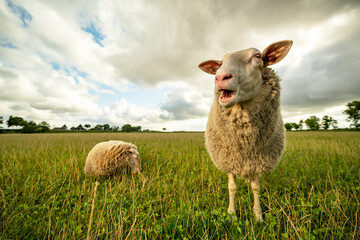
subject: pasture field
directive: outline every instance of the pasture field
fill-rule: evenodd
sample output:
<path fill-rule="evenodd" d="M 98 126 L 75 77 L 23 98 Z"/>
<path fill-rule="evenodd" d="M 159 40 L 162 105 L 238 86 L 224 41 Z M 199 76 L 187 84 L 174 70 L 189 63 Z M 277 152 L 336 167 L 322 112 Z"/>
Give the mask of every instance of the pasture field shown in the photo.
<path fill-rule="evenodd" d="M 253 197 L 249 184 L 241 179 L 237 179 L 238 191 L 236 195 L 236 203 L 237 213 L 234 219 L 226 214 L 228 203 L 227 174 L 219 171 L 212 163 L 204 147 L 204 133 L 85 133 L 63 134 L 0 134 L 0 239 L 360 239 L 360 132 L 293 132 L 287 133 L 287 146 L 280 164 L 270 175 L 261 177 L 261 203 L 264 213 L 264 223 L 255 222 L 252 211 Z M 83 170 L 87 154 L 96 143 L 109 140 L 122 140 L 131 142 L 137 145 L 142 159 L 143 175 L 129 175 L 98 179 L 84 176 Z"/>

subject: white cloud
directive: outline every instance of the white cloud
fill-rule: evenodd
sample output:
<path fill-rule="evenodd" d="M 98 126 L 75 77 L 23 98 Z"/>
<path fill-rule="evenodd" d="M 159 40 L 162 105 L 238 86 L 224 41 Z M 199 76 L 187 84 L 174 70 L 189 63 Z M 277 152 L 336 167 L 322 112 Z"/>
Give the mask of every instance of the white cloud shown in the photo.
<path fill-rule="evenodd" d="M 126 99 L 122 99 L 119 101 L 114 103 L 110 108 L 106 108 L 104 117 L 108 119 L 112 123 L 115 125 L 122 125 L 128 123 L 135 125 L 148 125 L 153 123 L 162 122 L 159 116 L 163 113 L 159 108 L 153 107 L 152 108 L 139 106 L 128 102 L 127 103 Z"/>
<path fill-rule="evenodd" d="M 165 102 L 161 105 L 161 109 L 166 111 L 166 114 L 160 116 L 165 120 L 180 120 L 197 118 L 202 117 L 206 117 L 208 113 L 212 98 L 212 94 L 210 94 L 206 91 L 199 89 L 194 86 L 189 86 L 185 87 L 179 87 L 174 89 L 166 94 Z"/>

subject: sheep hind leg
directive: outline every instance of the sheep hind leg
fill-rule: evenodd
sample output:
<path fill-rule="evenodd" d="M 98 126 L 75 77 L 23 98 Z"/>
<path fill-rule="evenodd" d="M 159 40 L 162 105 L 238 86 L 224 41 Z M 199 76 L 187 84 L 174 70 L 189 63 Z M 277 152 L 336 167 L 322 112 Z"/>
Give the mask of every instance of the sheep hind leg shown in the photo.
<path fill-rule="evenodd" d="M 254 205 L 253 209 L 255 216 L 256 221 L 260 221 L 259 222 L 263 221 L 262 213 L 262 209 L 261 209 L 259 196 L 260 194 L 260 188 L 259 177 L 257 176 L 251 179 L 251 187 L 253 191 L 254 197 Z"/>
<path fill-rule="evenodd" d="M 235 194 L 237 186 L 236 184 L 235 175 L 231 173 L 228 173 L 229 183 L 228 181 L 229 197 L 229 204 L 228 211 L 226 211 L 230 214 L 234 214 L 234 216 L 236 212 L 235 207 Z"/>

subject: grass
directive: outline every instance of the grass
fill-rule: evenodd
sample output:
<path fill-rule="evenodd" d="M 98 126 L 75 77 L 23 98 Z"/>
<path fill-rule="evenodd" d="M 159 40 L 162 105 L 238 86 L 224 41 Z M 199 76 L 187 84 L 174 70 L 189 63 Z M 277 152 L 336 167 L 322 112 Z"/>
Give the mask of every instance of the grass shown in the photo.
<path fill-rule="evenodd" d="M 280 165 L 270 175 L 261 177 L 261 203 L 264 213 L 264 222 L 256 223 L 252 212 L 253 198 L 249 184 L 240 179 L 237 180 L 238 190 L 236 197 L 237 216 L 233 219 L 226 214 L 228 203 L 227 174 L 220 172 L 212 163 L 204 147 L 204 138 L 202 133 L 158 133 L 40 134 L 26 135 L 12 134 L 0 135 L 0 239 L 7 239 L 360 239 L 360 132 L 289 132 L 287 136 L 287 147 Z M 83 169 L 87 154 L 96 143 L 112 139 L 129 141 L 137 145 L 142 158 L 143 175 L 129 175 L 97 179 L 84 176 Z"/>

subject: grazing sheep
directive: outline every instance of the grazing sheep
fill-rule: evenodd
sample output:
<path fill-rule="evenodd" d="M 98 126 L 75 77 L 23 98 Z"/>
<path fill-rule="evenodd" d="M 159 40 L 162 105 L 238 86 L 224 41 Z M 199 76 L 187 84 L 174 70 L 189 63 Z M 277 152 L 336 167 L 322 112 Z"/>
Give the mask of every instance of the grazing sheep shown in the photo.
<path fill-rule="evenodd" d="M 132 173 L 137 173 L 141 172 L 141 159 L 137 150 L 137 147 L 133 144 L 121 141 L 112 141 L 103 142 L 96 144 L 93 148 L 89 153 L 87 157 L 85 166 L 84 170 L 85 174 L 95 175 L 96 177 L 101 176 L 108 176 L 113 175 L 119 173 L 123 173 L 130 169 Z"/>
<path fill-rule="evenodd" d="M 215 98 L 209 114 L 205 135 L 205 144 L 213 162 L 218 169 L 228 173 L 229 204 L 228 213 L 235 214 L 235 206 L 234 201 L 236 186 L 235 176 L 249 180 L 254 194 L 254 211 L 256 220 L 263 221 L 259 198 L 260 187 L 259 176 L 263 173 L 273 170 L 279 162 L 285 144 L 283 124 L 280 109 L 280 79 L 272 69 L 267 67 L 280 61 L 286 56 L 292 45 L 292 41 L 287 40 L 273 43 L 262 52 L 254 48 L 243 50 L 225 55 L 221 61 L 211 60 L 199 64 L 199 68 L 207 73 L 215 75 Z"/>

